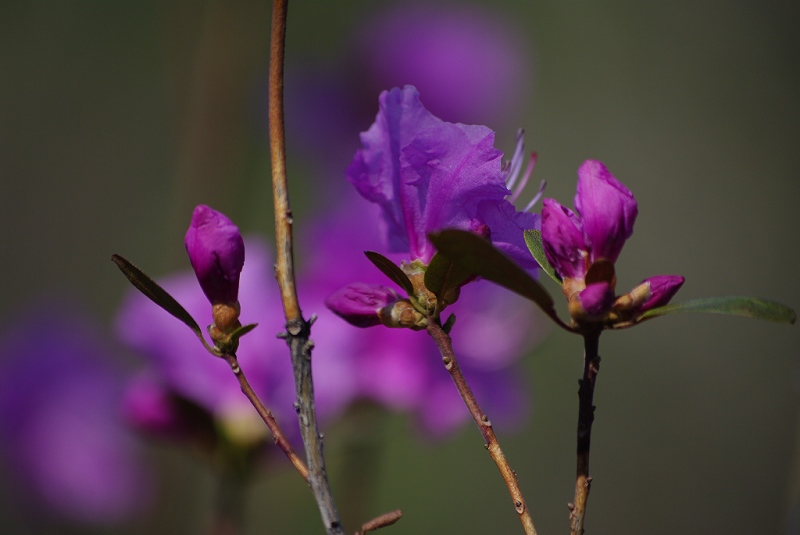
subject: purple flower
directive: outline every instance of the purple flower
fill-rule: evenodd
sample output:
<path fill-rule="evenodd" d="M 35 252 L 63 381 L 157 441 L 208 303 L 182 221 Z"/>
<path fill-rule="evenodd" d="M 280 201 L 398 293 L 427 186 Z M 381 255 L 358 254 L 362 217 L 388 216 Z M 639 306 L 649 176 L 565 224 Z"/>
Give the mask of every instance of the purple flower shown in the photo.
<path fill-rule="evenodd" d="M 192 266 L 202 289 L 209 301 L 213 304 L 234 305 L 237 301 L 240 275 L 244 261 L 244 244 L 237 227 L 223 214 L 205 205 L 199 205 L 194 210 L 189 228 L 185 237 L 185 246 Z"/>
<path fill-rule="evenodd" d="M 113 366 L 113 353 L 100 342 L 102 338 L 92 325 L 92 320 L 76 312 L 76 306 L 48 303 L 23 315 L 17 323 L 5 326 L 0 379 L 0 451 L 5 469 L 15 477 L 15 495 L 19 496 L 22 504 L 41 502 L 63 515 L 86 523 L 103 524 L 120 521 L 140 511 L 145 504 L 150 475 L 141 456 L 140 445 L 124 425 L 119 409 L 123 373 Z"/>
<path fill-rule="evenodd" d="M 355 396 L 375 401 L 388 408 L 412 413 L 426 436 L 437 438 L 446 436 L 471 419 L 450 378 L 443 368 L 438 350 L 426 337 L 407 329 L 355 329 L 347 327 L 329 310 L 314 308 L 313 296 L 318 293 L 331 292 L 355 278 L 370 284 L 385 283 L 386 279 L 362 254 L 363 249 L 377 249 L 383 240 L 379 230 L 369 223 L 380 213 L 379 207 L 367 205 L 350 190 L 338 201 L 336 213 L 328 214 L 315 225 L 302 243 L 310 244 L 301 272 L 300 299 L 320 316 L 314 326 L 315 358 L 344 362 L 355 381 Z M 523 423 L 529 411 L 526 390 L 516 363 L 543 333 L 535 324 L 535 317 L 525 300 L 492 284 L 478 282 L 463 289 L 461 298 L 452 307 L 458 318 L 455 328 L 458 332 L 453 341 L 461 366 L 485 408 L 493 413 L 493 423 L 509 428 Z M 349 258 L 346 267 L 338 268 L 341 258 Z M 335 346 L 335 356 L 327 357 Z"/>
<path fill-rule="evenodd" d="M 638 211 L 638 206 L 631 192 L 609 172 L 601 162 L 588 159 L 578 170 L 579 181 L 574 202 L 577 214 L 551 199 L 545 199 L 542 214 L 542 236 L 547 259 L 562 278 L 582 279 L 592 264 L 602 259 L 615 263 L 626 240 L 632 235 L 633 227 Z"/>
<path fill-rule="evenodd" d="M 409 252 L 411 259 L 427 264 L 435 252 L 427 237 L 427 233 L 448 228 L 467 230 L 490 235 L 491 239 L 519 262 L 531 265 L 531 259 L 523 242 L 523 230 L 538 226 L 538 217 L 534 214 L 518 213 L 506 198 L 511 194 L 506 185 L 510 170 L 502 166 L 502 153 L 494 147 L 494 132 L 483 126 L 448 123 L 437 118 L 424 108 L 414 87 L 384 91 L 380 96 L 380 110 L 372 127 L 361 135 L 362 148 L 356 153 L 346 173 L 349 180 L 364 198 L 380 206 L 390 252 Z"/>
<path fill-rule="evenodd" d="M 628 295 L 615 300 L 614 294 L 616 278 L 614 267 L 625 242 L 632 234 L 639 208 L 633 194 L 598 161 L 588 160 L 578 170 L 578 181 L 574 212 L 552 199 L 544 199 L 542 214 L 542 238 L 546 258 L 563 280 L 562 290 L 570 303 L 570 313 L 576 321 L 607 321 L 606 315 L 614 309 L 616 313 L 612 321 L 629 319 L 631 313 L 638 313 L 668 303 L 683 283 L 683 276 L 661 276 L 648 279 Z"/>

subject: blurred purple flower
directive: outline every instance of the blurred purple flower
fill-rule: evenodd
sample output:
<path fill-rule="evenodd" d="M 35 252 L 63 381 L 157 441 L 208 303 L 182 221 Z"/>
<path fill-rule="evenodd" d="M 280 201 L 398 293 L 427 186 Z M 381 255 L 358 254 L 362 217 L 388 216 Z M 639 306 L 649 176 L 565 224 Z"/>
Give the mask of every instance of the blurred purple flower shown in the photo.
<path fill-rule="evenodd" d="M 374 115 L 373 96 L 386 88 L 413 85 L 424 95 L 427 107 L 435 115 L 449 121 L 459 121 L 471 124 L 489 124 L 499 128 L 517 120 L 526 98 L 530 96 L 533 66 L 527 50 L 532 46 L 521 37 L 521 30 L 513 21 L 500 18 L 495 10 L 461 3 L 404 3 L 377 10 L 373 16 L 362 18 L 342 54 L 325 64 L 294 64 L 287 66 L 286 99 L 289 138 L 295 148 L 294 152 L 303 151 L 323 167 L 344 166 L 356 147 L 352 132 L 361 130 Z"/>
<path fill-rule="evenodd" d="M 413 86 L 382 92 L 379 99 L 380 108 L 373 125 L 361 135 L 362 149 L 358 150 L 346 172 L 348 179 L 364 198 L 381 206 L 388 247 L 391 252 L 409 252 L 411 259 L 427 264 L 435 252 L 427 237 L 428 233 L 447 228 L 467 230 L 487 235 L 516 261 L 531 268 L 535 266 L 524 243 L 523 234 L 524 229 L 539 228 L 539 215 L 516 211 L 506 197 L 512 194 L 506 185 L 511 169 L 519 170 L 520 164 L 504 168 L 502 164 L 502 153 L 494 147 L 494 133 L 484 126 L 447 123 L 434 116 L 422 104 L 418 93 Z M 523 152 L 517 151 L 520 160 Z"/>
<path fill-rule="evenodd" d="M 517 114 L 523 96 L 528 96 L 531 65 L 526 53 L 527 46 L 519 37 L 513 24 L 498 17 L 496 11 L 458 3 L 403 3 L 379 13 L 363 25 L 355 47 L 365 76 L 372 82 L 371 93 L 387 87 L 414 85 L 425 97 L 427 106 L 433 113 L 448 120 L 458 120 L 476 124 L 501 122 Z"/>
<path fill-rule="evenodd" d="M 145 503 L 149 476 L 140 454 L 139 445 L 123 423 L 119 408 L 123 375 L 113 364 L 112 353 L 100 343 L 101 337 L 91 325 L 92 321 L 76 311 L 75 305 L 48 303 L 30 311 L 13 324 L 5 326 L 0 379 L 0 447 L 6 469 L 15 476 L 17 496 L 33 495 L 61 514 L 79 521 L 99 524 L 119 521 L 141 510 Z"/>
<path fill-rule="evenodd" d="M 242 435 L 233 437 L 248 443 L 266 436 L 267 430 L 240 389 L 238 383 L 225 362 L 208 354 L 188 328 L 133 289 L 122 306 L 117 318 L 117 331 L 122 340 L 142 353 L 148 362 L 148 372 L 170 393 L 195 403 L 209 412 L 227 432 Z M 284 322 L 278 289 L 274 279 L 271 259 L 263 242 L 255 238 L 245 239 L 247 260 L 240 279 L 240 300 L 243 319 L 248 323 L 258 323 L 259 327 L 242 339 L 237 352 L 239 362 L 255 391 L 280 421 L 289 436 L 296 425 L 293 403 L 295 398 L 293 374 L 285 343 L 274 336 Z M 314 367 L 318 412 L 322 419 L 328 421 L 342 410 L 354 395 L 354 386 L 350 377 L 346 358 L 332 364 L 315 352 Z M 211 321 L 211 311 L 191 272 L 186 272 L 162 278 L 159 282 L 201 324 Z M 134 419 L 140 418 L 145 427 L 169 420 L 170 414 L 158 414 L 157 410 L 168 411 L 170 406 L 161 404 L 158 391 L 151 386 L 149 402 L 146 393 L 131 393 L 130 406 Z M 155 409 L 157 413 L 148 413 L 148 408 Z M 321 303 L 323 295 L 316 299 Z"/>
<path fill-rule="evenodd" d="M 622 299 L 614 300 L 615 273 L 614 267 L 625 242 L 632 234 L 638 211 L 638 205 L 631 191 L 615 178 L 601 162 L 588 159 L 578 170 L 578 181 L 574 212 L 552 199 L 544 199 L 542 214 L 542 242 L 547 260 L 563 280 L 563 291 L 570 304 L 570 311 L 573 318 L 590 321 L 601 320 L 614 307 L 623 316 L 666 304 L 683 284 L 683 276 L 659 276 L 647 280 Z"/>

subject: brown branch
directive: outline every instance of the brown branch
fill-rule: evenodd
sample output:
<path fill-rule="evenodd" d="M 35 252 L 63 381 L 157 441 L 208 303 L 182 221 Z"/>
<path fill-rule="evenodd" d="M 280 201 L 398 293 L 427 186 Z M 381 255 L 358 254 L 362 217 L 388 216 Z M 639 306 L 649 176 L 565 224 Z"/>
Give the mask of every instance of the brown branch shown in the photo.
<path fill-rule="evenodd" d="M 286 171 L 283 100 L 283 74 L 287 0 L 275 0 L 273 6 L 269 77 L 269 130 L 271 157 L 272 185 L 277 252 L 275 269 L 287 322 L 302 321 L 294 277 L 293 258 L 292 227 L 293 220 L 289 200 Z"/>
<path fill-rule="evenodd" d="M 485 446 L 498 468 L 505 482 L 511 496 L 512 502 L 527 535 L 536 535 L 536 531 L 527 506 L 518 483 L 516 475 L 509 465 L 501 449 L 493 430 L 492 424 L 488 418 L 481 410 L 457 363 L 449 336 L 436 321 L 430 320 L 428 324 L 427 331 L 436 343 L 440 351 L 445 367 L 450 374 L 463 400 L 480 431 L 485 441 Z"/>
<path fill-rule="evenodd" d="M 592 479 L 589 475 L 589 466 L 592 426 L 594 419 L 593 395 L 601 358 L 598 353 L 600 330 L 584 333 L 584 343 L 585 349 L 583 378 L 579 382 L 579 412 L 577 434 L 577 462 L 575 492 L 574 502 L 570 504 L 570 519 L 571 535 L 582 535 L 584 531 L 584 518 Z"/>
<path fill-rule="evenodd" d="M 292 239 L 292 214 L 289 202 L 286 172 L 283 102 L 284 58 L 287 5 L 287 0 L 274 0 L 272 18 L 269 79 L 269 124 L 276 240 L 276 277 L 279 285 L 286 322 L 286 333 L 282 334 L 290 348 L 297 396 L 296 408 L 309 469 L 308 481 L 318 506 L 323 523 L 328 535 L 345 535 L 334 503 L 326 473 L 321 436 L 318 431 L 314 403 L 314 393 L 311 372 L 311 350 L 313 343 L 309 340 L 311 323 L 303 319 L 298 300 L 294 275 Z"/>
<path fill-rule="evenodd" d="M 272 434 L 273 440 L 278 447 L 283 451 L 300 475 L 308 482 L 309 476 L 308 469 L 303 461 L 294 450 L 281 429 L 271 412 L 265 407 L 252 388 L 239 364 L 236 356 L 231 354 L 224 354 L 222 356 L 230 366 L 240 385 L 242 391 L 249 400 L 263 420 Z"/>

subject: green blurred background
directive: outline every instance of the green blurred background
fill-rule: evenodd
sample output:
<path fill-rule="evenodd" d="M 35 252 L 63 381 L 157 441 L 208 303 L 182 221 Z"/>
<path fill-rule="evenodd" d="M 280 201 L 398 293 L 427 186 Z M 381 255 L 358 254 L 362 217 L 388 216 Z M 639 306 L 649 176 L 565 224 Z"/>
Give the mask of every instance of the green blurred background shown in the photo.
<path fill-rule="evenodd" d="M 270 232 L 272 216 L 268 180 L 269 161 L 263 119 L 270 5 L 260 2 L 237 0 L 200 2 L 4 2 L 0 8 L 0 194 L 2 321 L 32 299 L 57 293 L 77 298 L 108 327 L 127 285 L 108 258 L 121 252 L 155 275 L 186 267 L 181 239 L 193 205 L 204 201 L 232 216 L 245 231 Z M 617 266 L 620 285 L 627 288 L 652 273 L 681 273 L 687 278 L 678 300 L 732 294 L 772 298 L 800 308 L 798 233 L 800 229 L 800 35 L 798 2 L 530 2 L 497 0 L 485 5 L 517 25 L 530 57 L 531 92 L 506 131 L 498 131 L 498 146 L 510 149 L 516 126 L 526 127 L 528 146 L 540 153 L 534 180 L 548 179 L 548 195 L 570 205 L 579 164 L 586 158 L 600 158 L 635 194 L 641 208 L 636 230 Z M 795 327 L 725 317 L 684 315 L 603 336 L 592 457 L 593 484 L 586 523 L 589 533 L 786 533 L 788 513 L 800 507 L 799 401 L 800 333 Z M 404 416 L 393 416 L 373 434 L 385 443 L 369 486 L 370 514 L 401 507 L 406 515 L 391 533 L 520 533 L 503 484 L 472 425 L 444 443 L 419 441 Z M 577 377 L 581 370 L 581 340 L 556 331 L 525 361 L 533 391 L 533 419 L 521 433 L 499 437 L 525 492 L 540 534 L 567 532 L 567 503 L 573 496 Z M 150 452 L 166 477 L 150 513 L 125 525 L 99 529 L 63 525 L 63 533 L 201 533 L 210 513 L 211 475 L 175 447 L 155 446 Z M 386 7 L 387 2 L 290 2 L 286 66 L 338 61 L 345 41 L 363 19 Z M 248 533 L 318 533 L 322 531 L 311 495 L 294 472 L 279 470 L 257 481 L 248 499 Z M 326 200 L 313 198 L 313 168 L 297 158 L 299 138 L 287 146 L 297 227 Z M 326 430 L 332 485 L 347 516 L 346 437 L 353 422 Z M 0 494 L 0 531 L 27 534 L 31 524 L 14 513 L 12 483 L 6 481 Z"/>

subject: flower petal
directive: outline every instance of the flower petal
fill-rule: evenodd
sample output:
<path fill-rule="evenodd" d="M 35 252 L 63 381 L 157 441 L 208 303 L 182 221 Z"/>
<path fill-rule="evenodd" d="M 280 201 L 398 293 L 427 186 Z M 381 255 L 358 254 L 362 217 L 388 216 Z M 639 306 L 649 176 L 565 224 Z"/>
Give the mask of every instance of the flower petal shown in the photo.
<path fill-rule="evenodd" d="M 602 259 L 615 263 L 626 240 L 631 236 L 638 211 L 637 203 L 631 192 L 607 170 L 601 162 L 594 160 L 587 160 L 578 170 L 579 177 L 575 202 L 575 207 L 583 223 L 583 231 L 590 249 L 592 262 Z"/>
<path fill-rule="evenodd" d="M 560 277 L 582 279 L 586 272 L 586 245 L 582 230 L 581 222 L 576 214 L 553 199 L 544 199 L 541 219 L 542 239 L 546 257 L 548 261 L 554 268 Z"/>
<path fill-rule="evenodd" d="M 478 207 L 478 217 L 490 230 L 490 237 L 493 245 L 527 270 L 537 270 L 538 264 L 530 253 L 524 239 L 524 231 L 531 229 L 541 230 L 541 216 L 526 212 L 517 212 L 510 202 L 504 200 L 499 202 L 491 201 L 482 201 Z"/>
<path fill-rule="evenodd" d="M 427 233 L 446 228 L 469 229 L 474 223 L 478 204 L 484 200 L 502 200 L 509 192 L 505 186 L 501 165 L 502 152 L 494 148 L 494 133 L 487 127 L 447 123 L 431 115 L 421 103 L 416 88 L 408 86 L 382 93 L 380 99 L 380 110 L 372 127 L 361 136 L 363 148 L 357 152 L 347 171 L 348 178 L 365 198 L 382 206 L 391 252 L 409 251 L 412 259 L 419 259 L 427 263 L 433 255 L 433 248 L 427 240 Z"/>

